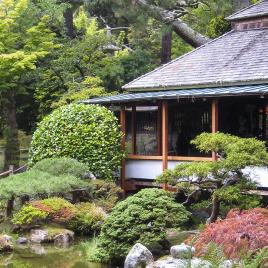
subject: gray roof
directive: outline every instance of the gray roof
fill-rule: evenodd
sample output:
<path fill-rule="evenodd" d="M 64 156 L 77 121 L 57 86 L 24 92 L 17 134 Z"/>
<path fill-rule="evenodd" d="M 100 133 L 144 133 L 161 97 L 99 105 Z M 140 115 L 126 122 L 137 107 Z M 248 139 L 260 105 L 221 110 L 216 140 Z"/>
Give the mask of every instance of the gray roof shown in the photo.
<path fill-rule="evenodd" d="M 266 85 L 259 85 L 237 86 L 228 87 L 208 88 L 188 89 L 182 90 L 164 91 L 146 92 L 138 93 L 118 94 L 118 95 L 102 97 L 81 101 L 82 103 L 91 104 L 105 104 L 122 103 L 140 101 L 162 100 L 164 99 L 197 98 L 204 97 L 237 96 L 264 95 L 268 95 L 268 84 Z"/>
<path fill-rule="evenodd" d="M 265 0 L 253 5 L 252 5 L 241 10 L 233 14 L 226 18 L 228 20 L 243 20 L 248 18 L 252 18 L 264 16 L 268 15 L 268 1 L 266 0 Z"/>
<path fill-rule="evenodd" d="M 249 84 L 259 84 L 268 82 L 268 28 L 259 29 L 240 31 L 232 31 L 174 60 L 167 64 L 163 65 L 151 72 L 144 75 L 125 85 L 123 88 L 129 90 L 160 90 L 186 88 L 195 88 L 200 87 L 240 85 Z"/>

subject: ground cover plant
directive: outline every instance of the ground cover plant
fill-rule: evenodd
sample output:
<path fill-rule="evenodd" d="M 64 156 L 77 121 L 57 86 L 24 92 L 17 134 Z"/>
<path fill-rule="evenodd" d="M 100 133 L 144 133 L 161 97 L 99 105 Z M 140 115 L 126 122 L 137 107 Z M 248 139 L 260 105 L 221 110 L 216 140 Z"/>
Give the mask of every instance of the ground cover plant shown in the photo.
<path fill-rule="evenodd" d="M 23 206 L 22 209 L 15 214 L 12 219 L 12 223 L 15 224 L 18 229 L 29 229 L 37 225 L 54 224 L 58 224 L 69 228 L 75 232 L 81 234 L 91 234 L 99 231 L 101 225 L 106 216 L 106 215 L 102 208 L 99 207 L 92 203 L 83 203 L 73 204 L 66 200 L 62 198 L 57 197 L 47 198 L 47 199 L 31 201 L 31 202 Z"/>
<path fill-rule="evenodd" d="M 194 247 L 196 248 L 196 255 L 201 256 L 205 254 L 208 249 L 208 245 L 212 242 L 222 247 L 225 257 L 234 259 L 237 258 L 242 258 L 251 254 L 255 254 L 258 250 L 268 246 L 268 209 L 262 208 L 256 208 L 244 211 L 231 210 L 228 214 L 225 220 L 219 220 L 214 223 L 207 225 L 194 243 Z"/>
<path fill-rule="evenodd" d="M 29 165 L 31 166 L 42 159 L 54 157 L 68 157 L 73 158 L 88 165 L 89 169 L 96 177 L 107 178 L 112 178 L 115 171 L 117 171 L 120 165 L 120 162 L 123 156 L 120 146 L 121 142 L 121 133 L 119 129 L 118 121 L 112 112 L 104 107 L 96 105 L 72 104 L 60 108 L 56 110 L 42 121 L 38 126 L 33 136 L 30 148 L 29 157 Z"/>
<path fill-rule="evenodd" d="M 102 226 L 96 250 L 90 257 L 90 259 L 99 262 L 106 262 L 112 259 L 115 260 L 123 260 L 132 246 L 137 242 L 142 243 L 154 252 L 163 250 L 163 248 L 167 247 L 167 241 L 165 241 L 167 228 L 180 228 L 188 220 L 189 214 L 183 206 L 175 202 L 173 195 L 160 189 L 144 189 L 121 202 L 119 202 L 105 220 Z"/>
<path fill-rule="evenodd" d="M 252 181 L 249 175 L 243 171 L 246 167 L 263 166 L 267 165 L 268 161 L 268 154 L 266 150 L 265 143 L 254 138 L 243 138 L 218 132 L 216 133 L 203 133 L 196 137 L 192 142 L 201 152 L 210 153 L 214 152 L 218 155 L 219 161 L 209 162 L 197 162 L 185 163 L 177 165 L 174 170 L 166 170 L 156 179 L 160 183 L 168 183 L 173 185 L 177 185 L 178 189 L 185 191 L 187 198 L 183 204 L 189 206 L 196 202 L 199 202 L 203 191 L 210 191 L 212 194 L 211 202 L 212 206 L 211 214 L 207 222 L 214 222 L 220 214 L 221 202 L 232 203 L 241 203 L 240 200 L 246 201 L 244 197 L 247 191 L 256 187 L 256 183 Z M 254 199 L 250 201 L 257 204 Z M 249 201 L 251 198 L 247 198 Z"/>

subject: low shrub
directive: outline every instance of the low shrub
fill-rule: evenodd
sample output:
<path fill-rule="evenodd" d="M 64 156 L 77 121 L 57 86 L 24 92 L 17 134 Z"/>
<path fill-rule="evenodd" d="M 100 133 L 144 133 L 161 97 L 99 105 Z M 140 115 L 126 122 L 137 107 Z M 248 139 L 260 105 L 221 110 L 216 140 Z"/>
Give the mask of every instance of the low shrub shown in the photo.
<path fill-rule="evenodd" d="M 44 159 L 35 164 L 33 168 L 35 170 L 39 170 L 39 171 L 48 173 L 54 176 L 57 176 L 67 174 L 80 178 L 84 177 L 90 172 L 88 167 L 87 165 L 76 160 L 75 159 L 62 157 L 63 158 L 52 158 Z"/>
<path fill-rule="evenodd" d="M 77 213 L 68 223 L 68 227 L 74 231 L 74 232 L 82 234 L 90 234 L 99 231 L 102 223 L 105 219 L 106 215 L 102 208 L 99 207 L 94 204 L 90 203 L 81 203 L 76 205 Z"/>
<path fill-rule="evenodd" d="M 103 208 L 106 212 L 110 212 L 117 202 L 122 198 L 123 192 L 121 188 L 117 186 L 114 182 L 101 180 L 92 180 L 91 184 L 91 189 L 92 201 L 97 205 Z"/>
<path fill-rule="evenodd" d="M 130 249 L 135 243 L 139 242 L 145 245 L 151 250 L 163 250 L 163 246 L 167 246 L 166 235 L 166 228 L 180 228 L 188 219 L 189 214 L 181 204 L 176 203 L 172 195 L 171 194 L 159 189 L 145 189 L 117 204 L 105 220 L 102 226 L 96 251 L 89 257 L 93 261 L 105 262 L 112 259 L 117 260 L 123 259 L 127 254 Z"/>
<path fill-rule="evenodd" d="M 245 210 L 247 211 L 232 210 L 228 213 L 225 220 L 219 220 L 212 224 L 207 225 L 198 237 L 194 244 L 197 256 L 201 256 L 206 253 L 208 244 L 212 242 L 223 247 L 224 254 L 228 258 L 237 258 L 245 256 L 250 252 L 254 253 L 258 250 L 268 246 L 268 232 L 267 228 L 268 224 L 268 209 L 260 208 Z"/>
<path fill-rule="evenodd" d="M 21 226 L 39 224 L 45 221 L 49 214 L 50 213 L 41 210 L 31 205 L 26 205 L 17 213 L 13 215 L 12 222 L 13 224 Z"/>

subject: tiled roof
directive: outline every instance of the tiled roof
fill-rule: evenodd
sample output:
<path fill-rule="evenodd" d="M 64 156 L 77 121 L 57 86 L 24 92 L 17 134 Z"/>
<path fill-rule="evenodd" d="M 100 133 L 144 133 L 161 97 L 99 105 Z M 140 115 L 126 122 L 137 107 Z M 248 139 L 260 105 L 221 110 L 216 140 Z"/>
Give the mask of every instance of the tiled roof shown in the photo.
<path fill-rule="evenodd" d="M 144 75 L 125 85 L 123 88 L 130 90 L 147 90 L 151 89 L 156 90 L 187 88 L 196 88 L 202 86 L 223 86 L 243 84 L 265 83 L 268 82 L 268 28 L 258 29 L 242 31 L 232 31 L 200 47 L 195 50 L 176 59 L 167 64 L 160 67 L 151 72 Z"/>
<path fill-rule="evenodd" d="M 80 102 L 88 104 L 105 104 L 122 103 L 140 101 L 162 100 L 165 99 L 175 99 L 190 98 L 188 99 L 207 97 L 235 96 L 264 95 L 268 95 L 268 84 L 266 85 L 256 85 L 224 87 L 210 88 L 202 88 L 190 89 L 166 91 L 143 92 L 139 93 L 120 94 L 112 96 L 101 97 L 97 98 L 90 99 Z"/>
<path fill-rule="evenodd" d="M 237 12 L 228 17 L 227 16 L 227 20 L 238 20 L 250 18 L 263 16 L 268 15 L 268 1 L 266 0 L 265 0 L 253 5 L 252 5 Z"/>

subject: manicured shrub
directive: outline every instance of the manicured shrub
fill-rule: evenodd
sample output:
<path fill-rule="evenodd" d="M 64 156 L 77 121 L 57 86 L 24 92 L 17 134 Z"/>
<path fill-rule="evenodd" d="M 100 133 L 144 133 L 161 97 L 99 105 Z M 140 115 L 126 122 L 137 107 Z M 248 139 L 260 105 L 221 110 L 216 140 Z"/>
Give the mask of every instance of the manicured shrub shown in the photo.
<path fill-rule="evenodd" d="M 92 180 L 90 186 L 91 186 L 91 190 L 92 200 L 95 204 L 103 208 L 106 212 L 110 212 L 117 202 L 122 198 L 123 192 L 121 188 L 117 186 L 114 182 L 101 180 Z"/>
<path fill-rule="evenodd" d="M 208 244 L 212 242 L 223 247 L 223 251 L 227 258 L 235 258 L 245 256 L 250 252 L 254 253 L 257 250 L 268 246 L 268 209 L 260 208 L 256 208 L 245 211 L 231 210 L 228 214 L 226 220 L 219 220 L 215 223 L 207 225 L 195 242 L 194 245 L 197 255 L 201 256 L 206 253 Z"/>
<path fill-rule="evenodd" d="M 75 189 L 78 189 L 82 187 L 88 187 L 88 182 L 76 177 L 70 175 L 66 175 L 54 176 L 48 173 L 44 172 L 34 169 L 20 174 L 19 174 L 8 177 L 0 180 L 0 195 L 2 199 L 8 199 L 12 197 L 19 197 L 23 196 L 38 197 L 45 195 L 54 195 L 58 193 L 68 193 Z"/>
<path fill-rule="evenodd" d="M 87 165 L 78 161 L 74 159 L 63 157 L 61 158 L 52 158 L 44 159 L 40 161 L 34 165 L 33 169 L 48 173 L 54 176 L 60 176 L 58 175 L 68 174 L 76 177 L 81 178 L 85 177 L 89 172 L 89 169 Z"/>
<path fill-rule="evenodd" d="M 173 197 L 171 194 L 159 189 L 145 189 L 117 204 L 102 225 L 101 232 L 96 252 L 90 257 L 91 260 L 104 262 L 112 259 L 114 260 L 124 258 L 130 249 L 136 242 L 140 242 L 152 250 L 157 248 L 161 250 L 166 242 L 166 228 L 177 228 L 187 221 L 189 214 L 183 206 L 175 202 Z"/>
<path fill-rule="evenodd" d="M 91 234 L 100 230 L 101 225 L 104 220 L 106 216 L 106 214 L 103 209 L 91 203 L 81 203 L 76 205 L 77 213 L 68 223 L 68 227 L 74 231 L 74 232 L 82 234 Z"/>
<path fill-rule="evenodd" d="M 39 224 L 45 221 L 48 216 L 48 212 L 42 211 L 35 207 L 31 205 L 25 205 L 18 213 L 14 214 L 14 215 L 12 219 L 12 223 L 20 226 L 29 225 Z"/>
<path fill-rule="evenodd" d="M 122 156 L 122 152 L 120 148 L 121 133 L 119 129 L 118 121 L 111 111 L 102 106 L 94 105 L 72 104 L 58 109 L 44 119 L 39 125 L 33 136 L 29 154 L 29 165 L 31 166 L 43 159 L 57 157 L 67 157 L 75 159 L 88 165 L 90 170 L 95 176 L 105 178 L 112 178 L 113 174 L 119 167 Z"/>

